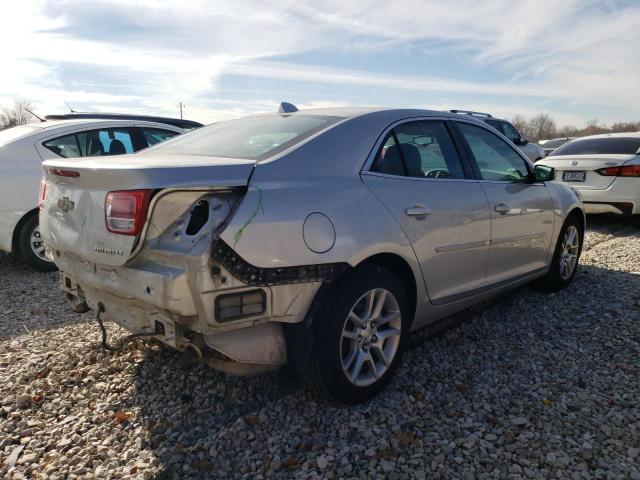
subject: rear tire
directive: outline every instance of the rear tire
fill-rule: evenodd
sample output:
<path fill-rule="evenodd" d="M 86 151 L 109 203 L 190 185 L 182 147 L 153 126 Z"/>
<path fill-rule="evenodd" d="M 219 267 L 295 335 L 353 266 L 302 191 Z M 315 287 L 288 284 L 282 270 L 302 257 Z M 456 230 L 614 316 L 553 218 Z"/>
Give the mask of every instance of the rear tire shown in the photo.
<path fill-rule="evenodd" d="M 558 238 L 551 265 L 548 273 L 542 280 L 543 286 L 552 291 L 558 291 L 568 286 L 573 280 L 578 269 L 580 256 L 582 250 L 584 233 L 582 225 L 577 216 L 573 215 L 566 219 Z"/>
<path fill-rule="evenodd" d="M 331 289 L 324 298 L 311 329 L 304 332 L 299 331 L 306 328 L 303 324 L 292 324 L 285 326 L 291 330 L 287 336 L 288 342 L 309 340 L 310 349 L 298 358 L 291 358 L 294 367 L 304 382 L 315 390 L 334 401 L 351 404 L 363 403 L 379 392 L 391 379 L 399 364 L 410 324 L 407 298 L 401 283 L 392 273 L 380 267 L 365 265 L 349 271 Z M 288 344 L 289 351 L 296 350 L 297 345 Z M 303 339 L 300 334 L 313 336 Z"/>
<path fill-rule="evenodd" d="M 32 214 L 23 224 L 18 236 L 18 246 L 21 257 L 27 263 L 39 271 L 46 272 L 55 271 L 57 267 L 54 262 L 48 260 L 44 255 L 44 243 L 41 238 L 39 228 L 39 218 L 37 214 Z"/>

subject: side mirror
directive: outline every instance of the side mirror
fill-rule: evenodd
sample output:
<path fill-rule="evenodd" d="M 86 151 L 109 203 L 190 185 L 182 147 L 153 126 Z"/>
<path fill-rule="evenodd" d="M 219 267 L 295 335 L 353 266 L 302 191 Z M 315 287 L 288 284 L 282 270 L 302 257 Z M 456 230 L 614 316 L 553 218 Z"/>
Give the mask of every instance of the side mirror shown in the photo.
<path fill-rule="evenodd" d="M 553 181 L 555 178 L 555 168 L 543 165 L 534 165 L 534 175 L 535 181 L 540 182 Z"/>
<path fill-rule="evenodd" d="M 518 146 L 524 146 L 528 144 L 528 140 L 526 138 L 522 137 L 514 139 L 514 144 Z"/>

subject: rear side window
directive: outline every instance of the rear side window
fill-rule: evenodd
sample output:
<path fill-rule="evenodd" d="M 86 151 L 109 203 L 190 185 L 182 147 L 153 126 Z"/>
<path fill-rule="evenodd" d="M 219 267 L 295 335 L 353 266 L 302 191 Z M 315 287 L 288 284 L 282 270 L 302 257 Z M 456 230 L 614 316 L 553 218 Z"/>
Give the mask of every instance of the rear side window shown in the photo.
<path fill-rule="evenodd" d="M 59 137 L 45 142 L 44 146 L 58 155 L 67 158 L 85 157 L 111 155 L 128 154 L 133 153 L 134 149 L 132 141 L 131 132 L 129 128 L 113 128 L 109 129 L 100 129 L 85 131 Z"/>
<path fill-rule="evenodd" d="M 165 141 L 180 134 L 177 132 L 161 129 L 156 128 L 140 127 L 148 147 Z"/>
<path fill-rule="evenodd" d="M 584 139 L 575 140 L 565 144 L 553 152 L 550 156 L 567 155 L 579 155 L 612 154 L 632 155 L 637 153 L 640 148 L 640 138 L 626 137 L 612 137 L 608 138 Z"/>
<path fill-rule="evenodd" d="M 525 160 L 518 155 L 512 147 L 501 138 L 486 129 L 465 123 L 457 123 L 458 128 L 466 141 L 474 157 L 482 179 L 495 181 L 524 182 L 529 180 L 529 172 Z"/>
<path fill-rule="evenodd" d="M 305 139 L 339 121 L 343 117 L 324 116 L 316 115 L 280 114 L 248 117 L 219 123 L 198 129 L 165 144 L 160 144 L 149 149 L 144 152 L 233 158 L 255 160 L 262 160 L 273 156 L 299 143 Z"/>
<path fill-rule="evenodd" d="M 72 134 L 50 140 L 44 143 L 44 146 L 59 156 L 67 158 L 74 158 L 82 156 L 79 143 L 76 135 Z"/>
<path fill-rule="evenodd" d="M 402 124 L 396 127 L 389 133 L 377 155 L 371 170 L 378 173 L 421 178 L 440 178 L 459 179 L 466 177 L 459 157 L 452 140 L 444 124 L 436 121 L 418 121 Z"/>

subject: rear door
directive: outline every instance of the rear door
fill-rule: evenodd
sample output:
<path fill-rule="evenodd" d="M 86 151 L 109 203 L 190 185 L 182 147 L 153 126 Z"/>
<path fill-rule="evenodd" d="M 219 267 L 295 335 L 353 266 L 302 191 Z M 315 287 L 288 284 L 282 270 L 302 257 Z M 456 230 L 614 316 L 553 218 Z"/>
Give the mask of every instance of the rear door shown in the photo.
<path fill-rule="evenodd" d="M 457 121 L 455 125 L 465 143 L 467 154 L 471 158 L 476 175 L 489 203 L 491 215 L 491 246 L 487 271 L 487 283 L 493 284 L 527 274 L 546 267 L 554 223 L 553 202 L 545 183 L 532 181 L 531 165 L 508 143 L 488 128 L 465 122 Z"/>
<path fill-rule="evenodd" d="M 401 122 L 386 133 L 368 170 L 361 175 L 364 182 L 393 215 L 409 239 L 419 261 L 431 301 L 436 305 L 457 300 L 484 286 L 490 239 L 490 216 L 486 197 L 478 181 L 471 178 L 472 172 L 462 161 L 444 121 L 431 120 Z"/>

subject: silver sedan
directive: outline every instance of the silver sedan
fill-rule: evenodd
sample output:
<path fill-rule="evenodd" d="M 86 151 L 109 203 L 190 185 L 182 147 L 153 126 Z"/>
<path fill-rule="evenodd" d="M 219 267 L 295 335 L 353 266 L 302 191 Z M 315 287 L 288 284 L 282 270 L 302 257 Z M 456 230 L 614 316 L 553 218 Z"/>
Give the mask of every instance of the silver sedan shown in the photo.
<path fill-rule="evenodd" d="M 585 226 L 582 202 L 572 187 L 553 181 L 554 168 L 532 164 L 505 136 L 473 117 L 427 110 L 323 109 L 300 111 L 287 104 L 277 113 L 254 116 L 208 126 L 127 158 L 94 159 L 81 162 L 54 160 L 44 162 L 46 191 L 40 219 L 49 254 L 60 268 L 64 290 L 86 301 L 100 320 L 111 319 L 136 334 L 151 336 L 181 351 L 191 352 L 214 368 L 233 374 L 255 374 L 290 362 L 311 386 L 338 401 L 354 403 L 368 399 L 388 383 L 399 364 L 402 351 L 410 333 L 508 289 L 536 279 L 552 291 L 568 286 L 576 273 Z"/>

